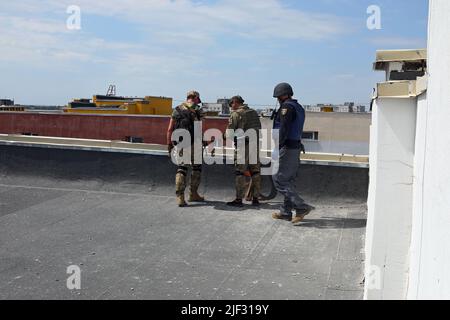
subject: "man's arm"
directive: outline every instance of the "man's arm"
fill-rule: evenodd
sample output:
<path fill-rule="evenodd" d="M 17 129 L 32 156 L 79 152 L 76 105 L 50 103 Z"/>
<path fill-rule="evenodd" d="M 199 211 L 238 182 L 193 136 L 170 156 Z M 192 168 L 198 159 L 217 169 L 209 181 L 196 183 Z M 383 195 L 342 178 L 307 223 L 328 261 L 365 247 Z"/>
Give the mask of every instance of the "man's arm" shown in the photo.
<path fill-rule="evenodd" d="M 227 127 L 227 130 L 236 130 L 238 127 L 238 114 L 235 112 L 233 112 L 230 117 L 229 119 L 229 123 Z M 226 135 L 226 131 L 224 134 L 224 138 L 231 138 L 231 136 Z"/>
<path fill-rule="evenodd" d="M 171 145 L 172 144 L 172 140 L 171 140 L 174 129 L 175 122 L 173 118 L 171 118 L 170 121 L 167 131 L 167 145 Z"/>
<path fill-rule="evenodd" d="M 172 149 L 173 149 L 172 136 L 174 130 L 175 122 L 173 118 L 171 118 L 170 121 L 167 131 L 166 140 L 168 148 L 169 153 L 169 155 Z"/>
<path fill-rule="evenodd" d="M 279 143 L 280 147 L 284 146 L 288 137 L 295 115 L 295 111 L 289 106 L 282 106 L 279 111 L 280 119 Z"/>

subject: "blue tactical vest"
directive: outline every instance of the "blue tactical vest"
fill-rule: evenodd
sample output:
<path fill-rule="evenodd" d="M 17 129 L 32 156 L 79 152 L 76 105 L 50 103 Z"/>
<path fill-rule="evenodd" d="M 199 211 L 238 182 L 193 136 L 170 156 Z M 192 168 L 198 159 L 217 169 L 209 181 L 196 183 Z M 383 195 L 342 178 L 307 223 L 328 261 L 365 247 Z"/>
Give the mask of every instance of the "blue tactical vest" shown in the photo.
<path fill-rule="evenodd" d="M 291 126 L 290 131 L 288 135 L 288 140 L 301 141 L 305 120 L 305 112 L 302 106 L 295 100 L 288 100 L 282 104 L 290 106 L 296 112 L 296 116 L 294 122 Z M 273 129 L 280 129 L 280 123 L 278 115 L 274 120 Z"/>

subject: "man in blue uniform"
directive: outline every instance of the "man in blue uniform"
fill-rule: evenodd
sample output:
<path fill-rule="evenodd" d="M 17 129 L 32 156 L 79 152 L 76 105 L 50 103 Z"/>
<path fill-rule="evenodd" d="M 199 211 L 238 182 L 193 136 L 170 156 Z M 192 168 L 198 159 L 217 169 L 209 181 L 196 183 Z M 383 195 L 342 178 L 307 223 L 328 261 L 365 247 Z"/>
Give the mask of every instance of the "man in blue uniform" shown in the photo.
<path fill-rule="evenodd" d="M 287 83 L 279 83 L 274 90 L 274 98 L 277 98 L 280 104 L 280 109 L 275 115 L 273 128 L 279 130 L 279 172 L 272 177 L 276 188 L 284 197 L 284 202 L 279 211 L 271 216 L 275 219 L 288 220 L 295 224 L 301 222 L 314 208 L 306 203 L 298 194 L 296 190 L 295 182 L 300 163 L 300 154 L 302 147 L 301 140 L 305 119 L 305 112 L 303 108 L 296 100 L 292 99 L 294 94 L 291 86 Z M 293 217 L 293 209 L 297 214 Z"/>

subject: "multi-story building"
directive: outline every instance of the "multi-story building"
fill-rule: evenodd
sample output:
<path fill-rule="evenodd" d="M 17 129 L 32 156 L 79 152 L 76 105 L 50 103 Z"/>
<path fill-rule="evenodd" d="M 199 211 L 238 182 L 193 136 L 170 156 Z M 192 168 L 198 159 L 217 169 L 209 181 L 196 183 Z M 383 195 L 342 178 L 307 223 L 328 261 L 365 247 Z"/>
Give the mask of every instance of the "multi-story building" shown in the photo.
<path fill-rule="evenodd" d="M 223 109 L 223 105 L 218 103 L 203 103 L 202 105 L 203 109 L 205 112 L 216 113 L 218 114 L 222 113 Z"/>
<path fill-rule="evenodd" d="M 0 99 L 0 106 L 10 106 L 14 105 L 14 100 L 8 99 Z"/>
<path fill-rule="evenodd" d="M 369 150 L 371 117 L 371 113 L 329 112 L 306 112 L 306 118 L 302 140 L 308 152 L 329 153 L 360 155 L 369 155 Z M 273 121 L 267 117 L 263 117 L 261 120 L 263 128 L 270 129 L 273 125 Z"/>
<path fill-rule="evenodd" d="M 230 109 L 229 102 L 230 104 L 230 99 L 226 98 L 222 98 L 224 99 L 217 99 L 217 104 L 221 104 L 222 106 L 222 110 L 220 114 L 225 115 L 229 115 L 230 113 Z"/>

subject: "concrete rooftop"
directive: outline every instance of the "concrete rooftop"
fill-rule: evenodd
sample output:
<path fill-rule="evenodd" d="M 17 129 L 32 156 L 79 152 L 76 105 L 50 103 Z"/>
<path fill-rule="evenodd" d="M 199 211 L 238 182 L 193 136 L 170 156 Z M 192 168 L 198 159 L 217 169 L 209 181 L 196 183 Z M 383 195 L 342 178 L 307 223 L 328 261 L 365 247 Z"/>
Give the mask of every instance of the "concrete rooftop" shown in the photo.
<path fill-rule="evenodd" d="M 265 204 L 258 210 L 248 207 L 241 210 L 227 208 L 223 202 L 233 199 L 233 168 L 229 166 L 215 166 L 205 168 L 202 190 L 209 202 L 185 208 L 175 206 L 174 185 L 175 167 L 164 157 L 25 147 L 0 146 L 0 299 L 327 299 L 361 299 L 363 294 L 363 237 L 365 232 L 368 171 L 363 169 L 316 166 L 302 166 L 298 182 L 300 193 L 317 208 L 300 226 L 271 219 L 271 213 L 277 209 L 280 198 Z M 67 268 L 70 264 L 81 267 L 81 290 L 68 290 L 66 286 Z"/>

